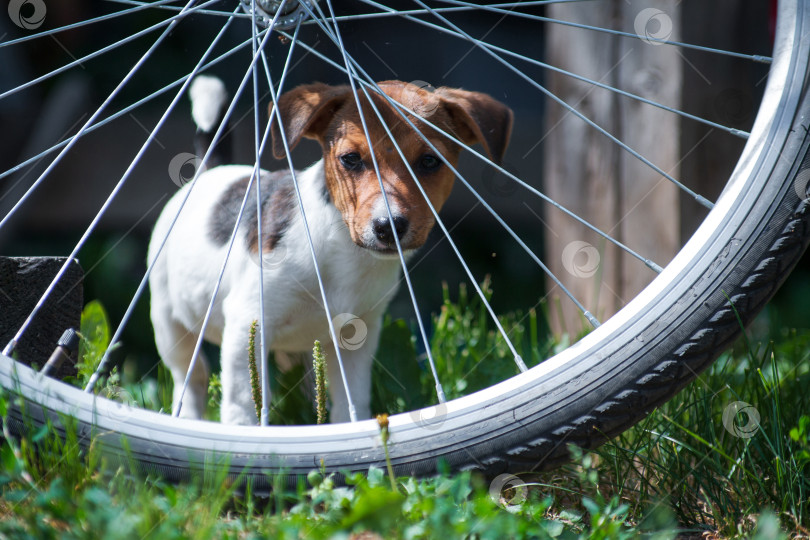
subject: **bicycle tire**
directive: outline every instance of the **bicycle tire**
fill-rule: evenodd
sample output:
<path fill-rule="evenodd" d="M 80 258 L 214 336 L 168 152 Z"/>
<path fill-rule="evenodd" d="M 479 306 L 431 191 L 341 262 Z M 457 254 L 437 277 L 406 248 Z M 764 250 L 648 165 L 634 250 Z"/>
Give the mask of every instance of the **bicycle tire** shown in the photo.
<path fill-rule="evenodd" d="M 725 349 L 772 296 L 810 243 L 810 202 L 807 191 L 810 168 L 810 104 L 807 59 L 810 55 L 810 4 L 796 0 L 781 1 L 770 77 L 751 136 L 720 200 L 694 236 L 658 278 L 618 314 L 570 348 L 530 370 L 484 390 L 440 405 L 391 417 L 389 451 L 397 475 L 432 475 L 441 459 L 453 470 L 479 470 L 487 474 L 548 469 L 568 458 L 567 443 L 590 449 L 633 425 L 688 384 Z M 170 481 L 186 480 L 207 464 L 226 466 L 233 479 L 249 480 L 257 493 L 272 488 L 268 471 L 282 471 L 290 485 L 312 469 L 323 467 L 328 472 L 367 470 L 371 466 L 385 466 L 385 456 L 375 420 L 320 426 L 273 426 L 261 429 L 178 419 L 110 401 L 42 376 L 0 354 L 0 385 L 24 398 L 10 409 L 7 426 L 17 435 L 50 419 L 61 433 L 65 430 L 60 414 L 75 417 L 80 443 L 87 448 L 92 440 L 111 458 L 137 462 L 145 473 L 156 473 Z"/>

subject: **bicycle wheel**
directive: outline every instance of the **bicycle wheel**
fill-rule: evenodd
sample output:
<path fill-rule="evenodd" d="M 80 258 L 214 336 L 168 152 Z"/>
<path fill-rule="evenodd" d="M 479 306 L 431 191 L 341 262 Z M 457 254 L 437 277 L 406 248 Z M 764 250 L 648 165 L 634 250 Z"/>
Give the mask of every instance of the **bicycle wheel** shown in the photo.
<path fill-rule="evenodd" d="M 567 442 L 589 449 L 634 424 L 692 380 L 741 332 L 738 320 L 749 322 L 790 272 L 810 240 L 808 128 L 807 59 L 810 54 L 810 5 L 796 0 L 786 0 L 779 3 L 778 25 L 768 83 L 753 129 L 726 188 L 694 236 L 638 297 L 570 348 L 509 379 L 470 395 L 390 418 L 390 458 L 397 474 L 434 475 L 440 459 L 456 470 L 478 469 L 492 475 L 508 470 L 539 470 L 555 466 L 567 457 Z M 232 426 L 170 417 L 107 400 L 40 375 L 11 359 L 9 346 L 0 358 L 0 385 L 21 395 L 25 406 L 12 409 L 8 421 L 12 432 L 20 433 L 28 422 L 41 423 L 50 418 L 58 427 L 60 413 L 77 418 L 81 444 L 88 445 L 92 437 L 110 456 L 136 460 L 146 472 L 156 472 L 171 480 L 184 480 L 207 463 L 226 464 L 234 478 L 241 473 L 259 492 L 270 488 L 267 471 L 284 471 L 290 482 L 322 464 L 327 471 L 360 470 L 386 463 L 377 423 L 372 420 L 321 426 Z M 336 17 L 329 10 L 302 2 L 290 17 L 300 23 L 304 14 L 326 34 L 341 42 L 339 33 L 329 31 Z M 331 64 L 353 74 L 359 92 L 376 90 L 374 84 L 366 79 L 362 68 L 345 55 Z M 413 16 L 428 12 L 446 22 L 441 13 L 417 1 Z M 248 44 L 268 37 L 251 24 Z M 445 28 L 470 41 L 461 28 L 448 23 Z M 184 10 L 213 8 L 207 2 Z M 260 58 L 261 47 L 256 46 L 253 63 Z M 452 9 L 466 6 L 464 2 L 452 2 Z M 503 6 L 483 6 L 497 12 Z M 175 20 L 182 20 L 185 11 L 179 11 Z M 249 81 L 250 67 L 241 84 Z M 283 18 L 271 13 L 265 18 Z"/>

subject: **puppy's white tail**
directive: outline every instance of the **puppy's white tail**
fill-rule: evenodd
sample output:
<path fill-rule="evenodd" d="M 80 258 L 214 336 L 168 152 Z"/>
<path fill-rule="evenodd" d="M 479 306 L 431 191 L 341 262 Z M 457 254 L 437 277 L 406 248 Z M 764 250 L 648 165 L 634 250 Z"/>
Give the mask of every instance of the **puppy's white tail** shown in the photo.
<path fill-rule="evenodd" d="M 214 141 L 214 136 L 222 123 L 228 104 L 228 94 L 224 84 L 220 79 L 212 76 L 200 75 L 193 80 L 189 88 L 189 95 L 192 107 L 192 117 L 197 127 L 195 138 L 195 151 L 198 157 L 202 158 Z M 227 123 L 222 130 L 220 139 L 215 143 L 206 164 L 206 168 L 212 168 L 219 165 L 232 163 L 232 142 Z"/>

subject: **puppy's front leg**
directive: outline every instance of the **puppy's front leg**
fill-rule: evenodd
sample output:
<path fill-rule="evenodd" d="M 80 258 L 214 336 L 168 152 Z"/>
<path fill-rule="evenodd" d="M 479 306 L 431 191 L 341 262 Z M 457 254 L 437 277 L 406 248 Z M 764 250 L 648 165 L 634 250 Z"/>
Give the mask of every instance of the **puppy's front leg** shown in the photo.
<path fill-rule="evenodd" d="M 226 314 L 226 321 L 221 346 L 221 381 L 222 385 L 221 422 L 229 424 L 256 425 L 258 421 L 256 410 L 252 395 L 248 362 L 248 351 L 249 331 L 252 319 L 243 315 L 246 309 L 237 314 Z M 261 378 L 261 358 L 259 332 L 257 328 L 255 344 L 255 353 L 258 371 Z M 266 332 L 265 338 L 270 339 Z"/>
<path fill-rule="evenodd" d="M 373 358 L 378 346 L 383 316 L 376 314 L 372 317 L 363 317 L 366 334 L 363 338 L 356 333 L 364 327 L 355 325 L 349 338 L 341 339 L 341 328 L 334 328 L 337 334 L 348 385 L 355 408 L 358 420 L 371 418 L 370 402 L 371 398 L 371 375 Z M 330 344 L 326 349 L 327 363 L 327 372 L 329 380 L 329 392 L 332 405 L 329 419 L 333 423 L 350 421 L 349 406 L 334 346 Z"/>

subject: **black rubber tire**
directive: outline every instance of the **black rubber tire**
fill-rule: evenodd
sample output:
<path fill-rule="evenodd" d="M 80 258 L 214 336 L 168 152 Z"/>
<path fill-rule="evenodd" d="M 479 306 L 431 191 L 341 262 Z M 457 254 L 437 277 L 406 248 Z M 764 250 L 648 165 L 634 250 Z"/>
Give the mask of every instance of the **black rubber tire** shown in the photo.
<path fill-rule="evenodd" d="M 780 16 L 771 79 L 753 133 L 725 193 L 696 235 L 667 269 L 627 308 L 570 349 L 527 372 L 485 390 L 433 408 L 390 417 L 390 455 L 396 474 L 431 475 L 443 459 L 454 470 L 477 469 L 491 475 L 551 468 L 567 458 L 567 442 L 591 449 L 638 422 L 654 407 L 667 401 L 708 366 L 742 332 L 738 319 L 749 323 L 781 284 L 810 242 L 810 202 L 806 193 L 810 171 L 810 99 L 807 92 L 810 51 L 810 2 L 787 0 L 780 3 Z M 8 420 L 11 431 L 19 434 L 48 417 L 60 427 L 59 413 L 70 413 L 78 419 L 80 444 L 87 445 L 93 436 L 109 456 L 136 460 L 144 469 L 176 482 L 189 477 L 206 463 L 228 463 L 232 476 L 251 480 L 256 491 L 270 490 L 268 471 L 284 471 L 290 483 L 323 463 L 327 471 L 362 470 L 385 464 L 376 421 L 324 426 L 235 427 L 205 422 L 180 420 L 101 399 L 37 374 L 0 355 L 0 385 L 23 396 L 24 406 L 13 407 Z"/>

